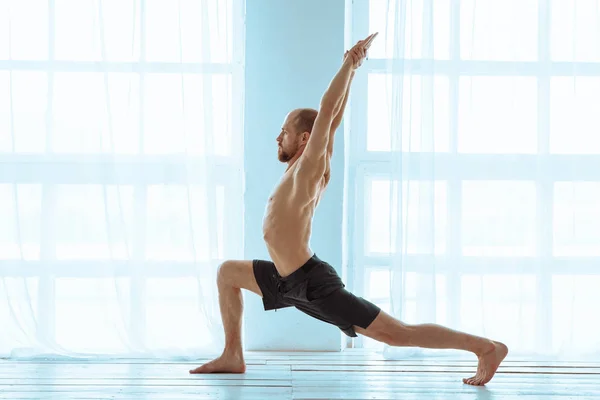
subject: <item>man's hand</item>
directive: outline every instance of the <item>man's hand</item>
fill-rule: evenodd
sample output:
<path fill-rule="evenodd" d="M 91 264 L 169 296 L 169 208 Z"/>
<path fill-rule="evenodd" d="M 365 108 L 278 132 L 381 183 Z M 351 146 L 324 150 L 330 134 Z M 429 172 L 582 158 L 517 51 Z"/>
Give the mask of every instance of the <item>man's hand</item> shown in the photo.
<path fill-rule="evenodd" d="M 360 67 L 365 59 L 368 51 L 374 39 L 378 34 L 378 32 L 370 35 L 363 40 L 358 41 L 356 45 L 346 52 L 344 56 L 344 63 L 349 63 L 354 70 Z"/>
<path fill-rule="evenodd" d="M 304 151 L 303 156 L 314 161 L 319 160 L 323 160 L 322 164 L 314 163 L 324 170 L 318 173 L 319 179 L 322 177 L 326 167 L 325 156 L 331 154 L 333 142 L 329 140 L 332 131 L 333 123 L 337 116 L 341 117 L 340 112 L 343 108 L 347 99 L 347 93 L 350 82 L 355 69 L 358 68 L 364 59 L 373 39 L 377 36 L 377 32 L 360 41 L 351 49 L 348 52 L 342 66 L 329 85 L 322 98 L 317 117 L 316 117 L 310 137 Z"/>

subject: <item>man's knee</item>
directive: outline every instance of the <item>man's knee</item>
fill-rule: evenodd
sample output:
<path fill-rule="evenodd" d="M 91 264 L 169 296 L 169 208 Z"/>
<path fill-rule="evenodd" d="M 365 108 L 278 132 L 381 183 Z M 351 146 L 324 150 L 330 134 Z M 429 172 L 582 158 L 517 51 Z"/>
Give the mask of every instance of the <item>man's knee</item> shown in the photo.
<path fill-rule="evenodd" d="M 234 278 L 236 273 L 236 266 L 237 268 L 236 262 L 231 260 L 227 260 L 220 264 L 217 270 L 217 284 L 220 286 L 232 286 L 234 282 Z"/>
<path fill-rule="evenodd" d="M 411 346 L 413 330 L 411 326 L 398 321 L 395 323 L 390 325 L 388 329 L 381 333 L 381 341 L 391 346 L 403 347 L 407 346 Z"/>
<path fill-rule="evenodd" d="M 252 261 L 228 260 L 219 265 L 217 272 L 217 282 L 218 286 L 223 288 L 230 287 L 250 290 L 256 293 L 260 293 L 260 290 L 254 278 Z"/>

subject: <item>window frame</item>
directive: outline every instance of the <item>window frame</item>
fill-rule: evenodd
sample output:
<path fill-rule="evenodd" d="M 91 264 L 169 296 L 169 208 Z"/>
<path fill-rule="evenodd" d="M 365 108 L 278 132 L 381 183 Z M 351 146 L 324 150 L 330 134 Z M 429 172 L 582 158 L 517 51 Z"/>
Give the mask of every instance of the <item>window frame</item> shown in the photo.
<path fill-rule="evenodd" d="M 392 64 L 392 74 L 408 70 L 417 75 L 430 73 L 435 67 L 435 73 L 449 78 L 449 112 L 450 124 L 449 152 L 420 153 L 420 157 L 432 157 L 435 167 L 434 179 L 446 181 L 447 203 L 446 253 L 434 256 L 436 264 L 435 272 L 445 275 L 447 299 L 447 320 L 450 326 L 460 326 L 460 276 L 465 273 L 483 273 L 506 274 L 528 271 L 536 275 L 538 288 L 535 303 L 539 315 L 536 324 L 536 336 L 544 339 L 541 347 L 548 347 L 552 342 L 552 310 L 545 306 L 552 298 L 552 277 L 558 275 L 573 275 L 597 273 L 598 257 L 553 257 L 553 209 L 554 183 L 562 181 L 600 181 L 600 169 L 592 167 L 600 164 L 600 154 L 579 155 L 549 153 L 550 127 L 550 87 L 552 76 L 572 76 L 575 70 L 578 76 L 600 76 L 600 62 L 558 62 L 550 60 L 550 10 L 552 0 L 538 0 L 538 56 L 536 61 L 526 62 L 483 61 L 460 60 L 460 0 L 450 0 L 450 56 L 448 60 L 398 59 L 397 69 Z M 532 76 L 537 78 L 537 154 L 475 154 L 459 153 L 457 147 L 458 126 L 459 82 L 461 76 L 487 76 Z M 536 262 L 526 257 L 470 257 L 461 255 L 461 227 L 462 181 L 479 180 L 513 180 L 530 181 L 536 185 L 536 232 L 543 232 L 536 240 Z M 361 68 L 354 80 L 350 105 L 350 120 L 346 127 L 347 149 L 347 219 L 348 235 L 346 280 L 349 288 L 359 296 L 366 296 L 365 289 L 369 282 L 369 272 L 374 269 L 386 269 L 391 265 L 392 256 L 388 254 L 366 255 L 367 215 L 369 207 L 369 179 L 389 175 L 392 168 L 392 157 L 400 157 L 399 152 L 367 151 L 368 74 L 384 73 L 390 64 L 388 60 L 370 58 Z M 347 32 L 347 47 L 369 35 L 369 0 L 347 0 L 347 19 L 351 24 Z M 405 272 L 424 272 L 417 266 L 430 264 L 432 255 L 408 255 Z M 365 341 L 361 336 L 348 342 L 350 347 L 364 347 Z M 429 296 L 428 288 L 417 287 L 417 300 Z M 423 10 L 432 10 L 434 0 L 423 0 Z M 503 165 L 492 172 L 482 166 Z"/>
<path fill-rule="evenodd" d="M 55 279 L 65 278 L 131 277 L 130 295 L 132 338 L 136 343 L 144 343 L 145 309 L 145 279 L 156 277 L 197 277 L 198 268 L 217 268 L 212 262 L 192 261 L 187 262 L 145 261 L 145 225 L 147 201 L 147 190 L 149 185 L 187 184 L 196 182 L 200 178 L 188 172 L 191 168 L 209 165 L 209 182 L 203 181 L 214 198 L 217 187 L 222 186 L 225 192 L 224 237 L 228 238 L 224 244 L 223 253 L 230 256 L 236 252 L 231 243 L 243 243 L 243 230 L 233 228 L 243 220 L 243 161 L 244 74 L 245 0 L 232 0 L 232 57 L 230 63 L 166 62 L 151 62 L 146 60 L 146 0 L 140 0 L 140 57 L 137 62 L 85 61 L 55 60 L 55 0 L 48 0 L 48 58 L 44 60 L 0 60 L 0 71 L 35 71 L 47 73 L 47 98 L 51 100 L 53 93 L 53 75 L 57 72 L 125 72 L 138 74 L 140 81 L 140 135 L 144 134 L 144 77 L 148 74 L 225 74 L 231 76 L 232 94 L 232 129 L 231 152 L 228 156 L 193 156 L 144 154 L 142 140 L 137 154 L 117 155 L 103 153 L 87 154 L 52 153 L 52 105 L 49 101 L 46 117 L 47 134 L 45 152 L 37 154 L 13 153 L 0 153 L 0 184 L 12 184 L 15 191 L 19 184 L 41 184 L 41 228 L 40 256 L 38 260 L 0 259 L 0 277 L 13 277 L 18 278 L 39 277 L 37 309 L 45 311 L 38 314 L 37 335 L 45 340 L 54 338 L 56 310 Z M 60 184 L 133 185 L 134 229 L 131 258 L 125 261 L 111 261 L 108 268 L 106 260 L 57 260 L 52 230 L 56 196 L 55 187 Z M 169 167 L 169 174 L 155 173 Z M 108 166 L 115 173 L 105 174 Z"/>

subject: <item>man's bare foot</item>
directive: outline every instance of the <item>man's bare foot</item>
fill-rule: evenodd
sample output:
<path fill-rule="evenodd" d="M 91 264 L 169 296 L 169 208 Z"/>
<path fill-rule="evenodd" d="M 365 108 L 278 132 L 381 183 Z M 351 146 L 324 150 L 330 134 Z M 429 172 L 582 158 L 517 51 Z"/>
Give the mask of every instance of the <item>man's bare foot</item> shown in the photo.
<path fill-rule="evenodd" d="M 189 371 L 191 375 L 192 374 L 217 373 L 245 373 L 246 367 L 244 360 L 243 355 L 228 355 L 224 354 L 220 356 L 220 357 L 197 368 Z"/>
<path fill-rule="evenodd" d="M 492 379 L 500 364 L 504 359 L 508 352 L 507 346 L 499 342 L 492 342 L 495 346 L 483 354 L 478 356 L 479 361 L 476 375 L 467 379 L 462 379 L 465 384 L 480 386 L 478 385 L 484 385 Z"/>

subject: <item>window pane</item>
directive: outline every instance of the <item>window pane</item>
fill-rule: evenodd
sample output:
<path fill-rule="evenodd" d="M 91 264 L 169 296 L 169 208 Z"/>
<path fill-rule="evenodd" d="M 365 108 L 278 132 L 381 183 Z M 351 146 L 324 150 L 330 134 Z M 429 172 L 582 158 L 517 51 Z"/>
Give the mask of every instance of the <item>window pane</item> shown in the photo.
<path fill-rule="evenodd" d="M 448 319 L 448 303 L 449 305 L 447 286 L 448 286 L 447 281 L 445 276 L 441 274 L 436 274 L 435 288 L 436 292 L 435 300 L 436 300 L 435 308 L 436 314 L 436 323 L 441 324 L 447 326 L 449 322 Z"/>
<path fill-rule="evenodd" d="M 536 188 L 534 182 L 504 181 L 464 181 L 462 187 L 462 254 L 466 256 L 500 257 L 523 256 L 534 256 L 536 251 L 536 228 L 535 224 L 536 212 Z"/>
<path fill-rule="evenodd" d="M 367 272 L 368 276 L 367 280 L 368 284 L 368 290 L 366 295 L 371 301 L 375 301 L 381 299 L 386 300 L 390 298 L 390 286 L 391 282 L 390 271 L 387 269 L 383 270 L 371 270 Z"/>
<path fill-rule="evenodd" d="M 201 91 L 198 87 L 200 83 L 197 76 L 182 77 L 175 74 L 147 74 L 144 91 L 145 96 L 144 103 L 144 152 L 149 153 L 184 153 L 186 136 L 184 130 L 185 125 L 183 113 L 182 86 L 182 78 L 189 93 L 196 93 L 201 95 Z M 186 114 L 197 114 L 189 109 Z M 195 111 L 201 109 L 194 107 Z M 192 107 L 196 104 L 192 103 Z"/>
<path fill-rule="evenodd" d="M 169 0 L 146 0 L 147 57 L 148 61 L 187 62 L 209 62 L 222 63 L 231 62 L 232 56 L 232 0 L 183 0 L 176 2 Z M 208 18 L 216 14 L 218 18 Z"/>
<path fill-rule="evenodd" d="M 405 238 L 402 244 L 408 254 L 441 254 L 445 252 L 446 246 L 447 201 L 446 182 L 438 181 L 434 182 L 422 181 L 404 181 L 400 194 L 397 185 L 392 186 L 389 180 L 376 179 L 371 181 L 366 203 L 369 211 L 366 215 L 366 224 L 368 235 L 366 243 L 368 253 L 395 253 L 397 248 L 397 236 L 401 231 Z M 402 208 L 397 207 L 399 195 L 402 199 Z M 401 214 L 402 226 L 398 226 L 399 211 Z"/>
<path fill-rule="evenodd" d="M 591 310 L 596 309 L 595 305 L 600 304 L 600 275 L 595 274 L 578 276 L 570 275 L 558 275 L 552 277 L 552 337 L 553 352 L 567 352 L 589 354 L 590 349 L 598 348 L 599 341 L 598 334 L 600 327 L 600 313 Z"/>
<path fill-rule="evenodd" d="M 404 2 L 399 2 L 384 0 L 369 0 L 369 32 L 380 32 L 379 36 L 370 49 L 370 56 L 376 58 L 400 58 L 413 59 L 422 58 L 433 51 L 434 59 L 449 59 L 450 17 L 450 0 L 432 0 L 432 21 L 428 11 L 424 10 L 424 0 L 419 0 Z M 425 17 L 427 21 L 424 27 L 423 21 Z M 397 31 L 394 27 L 401 27 Z"/>
<path fill-rule="evenodd" d="M 208 146 L 212 146 L 211 152 L 221 155 L 231 154 L 232 87 L 230 74 L 186 74 L 182 75 L 170 74 L 148 74 L 146 80 L 144 109 L 145 131 L 144 142 L 145 152 L 153 154 L 178 153 L 204 154 Z"/>
<path fill-rule="evenodd" d="M 600 77 L 552 77 L 551 82 L 550 105 L 550 152 L 564 154 L 600 154 L 600 121 L 597 116 L 600 105 Z"/>
<path fill-rule="evenodd" d="M 102 1 L 88 0 L 55 0 L 55 46 L 56 58 L 62 60 L 91 61 L 134 61 L 139 60 L 140 48 L 140 0 L 106 0 Z"/>
<path fill-rule="evenodd" d="M 102 31 L 104 35 L 104 42 L 103 46 L 106 52 L 106 60 L 111 61 L 138 61 L 140 56 L 141 28 L 141 0 L 104 0 L 100 2 L 103 22 Z"/>
<path fill-rule="evenodd" d="M 56 257 L 63 260 L 80 259 L 106 260 L 115 259 L 129 259 L 132 253 L 133 231 L 133 186 L 97 185 L 56 185 L 56 201 L 54 217 L 57 222 L 53 227 L 56 244 Z"/>
<path fill-rule="evenodd" d="M 212 76 L 211 88 L 212 90 L 212 96 L 210 96 L 211 91 L 208 91 L 209 103 L 205 104 L 204 111 L 204 127 L 202 137 L 211 136 L 214 141 L 214 152 L 218 155 L 226 156 L 232 154 L 232 127 L 231 123 L 233 119 L 232 112 L 232 80 L 230 74 L 219 74 Z M 205 86 L 207 91 L 209 79 L 205 76 Z"/>
<path fill-rule="evenodd" d="M 97 4 L 94 0 L 55 0 L 55 58 L 62 60 L 92 61 L 98 61 L 102 59 L 101 54 L 100 34 L 98 29 L 99 23 Z"/>
<path fill-rule="evenodd" d="M 493 1 L 461 0 L 460 28 L 460 46 L 462 59 L 473 60 L 522 61 L 532 61 L 537 60 L 538 48 L 538 0 L 515 0 Z"/>
<path fill-rule="evenodd" d="M 213 338 L 208 328 L 212 325 L 206 321 L 199 305 L 201 300 L 199 296 L 199 281 L 195 278 L 165 278 L 161 279 L 148 279 L 146 290 L 146 313 L 145 317 L 146 323 L 147 340 L 150 348 L 166 349 L 179 348 L 196 348 Z"/>
<path fill-rule="evenodd" d="M 140 152 L 139 146 L 140 134 L 140 78 L 138 74 L 132 73 L 110 73 L 108 76 L 107 86 L 105 90 L 108 91 L 108 113 L 107 117 L 110 118 L 107 125 L 108 131 L 102 132 L 102 151 L 105 152 L 121 154 L 136 154 Z"/>
<path fill-rule="evenodd" d="M 48 0 L 5 0 L 0 2 L 0 60 L 46 60 L 48 56 Z"/>
<path fill-rule="evenodd" d="M 369 74 L 368 83 L 368 116 L 367 151 L 390 151 L 400 137 L 391 137 L 391 132 L 401 132 L 402 152 L 446 152 L 449 148 L 449 81 L 447 77 L 436 76 L 432 79 L 414 75 L 402 78 L 398 75 L 380 74 Z M 392 98 L 392 92 L 402 93 L 402 104 L 399 98 Z M 397 128 L 401 124 L 401 131 Z"/>
<path fill-rule="evenodd" d="M 47 76 L 45 72 L 30 72 L 14 71 L 12 75 L 12 100 L 14 124 L 15 144 L 15 151 L 21 153 L 44 152 L 46 144 L 46 125 L 47 101 Z"/>
<path fill-rule="evenodd" d="M 537 153 L 537 82 L 535 78 L 523 77 L 460 77 L 459 89 L 458 152 L 465 153 Z"/>
<path fill-rule="evenodd" d="M 217 254 L 220 259 L 224 254 L 224 248 L 225 238 L 227 226 L 225 224 L 225 210 L 226 206 L 225 199 L 225 186 L 220 185 L 216 187 L 216 196 L 215 200 L 216 204 L 216 210 L 217 238 Z M 230 233 L 227 233 L 228 238 Z"/>
<path fill-rule="evenodd" d="M 12 121 L 11 114 L 11 82 L 10 73 L 7 71 L 0 71 L 0 153 L 5 152 L 13 152 L 13 142 L 11 128 Z"/>
<path fill-rule="evenodd" d="M 222 241 L 224 226 L 224 215 L 222 210 L 217 210 L 216 215 L 210 215 L 209 201 L 215 201 L 215 197 L 211 198 L 205 188 L 197 186 L 169 185 L 153 185 L 148 187 L 147 198 L 146 247 L 146 258 L 150 260 L 203 261 L 210 261 L 223 257 L 223 250 Z M 222 189 L 214 191 L 214 196 Z"/>
<path fill-rule="evenodd" d="M 600 61 L 600 0 L 578 0 L 574 1 L 552 0 L 551 5 L 551 36 L 550 40 L 552 61 L 565 61 L 596 62 Z"/>
<path fill-rule="evenodd" d="M 46 129 L 47 87 L 47 76 L 45 72 L 12 71 L 12 75 L 7 71 L 0 71 L 0 152 L 13 152 L 13 144 L 14 151 L 28 153 L 45 151 Z"/>
<path fill-rule="evenodd" d="M 507 342 L 512 343 L 515 351 L 530 351 L 536 347 L 536 278 L 532 275 L 487 275 L 466 275 L 461 278 L 460 321 L 459 329 L 470 333 L 492 337 L 503 337 Z"/>
<path fill-rule="evenodd" d="M 24 260 L 38 260 L 40 256 L 41 209 L 42 192 L 40 184 L 0 184 L 0 230 L 0 259 Z"/>
<path fill-rule="evenodd" d="M 387 278 L 387 297 L 380 296 L 374 301 L 390 300 L 390 279 L 394 283 L 391 287 L 391 297 L 393 297 L 395 305 L 413 304 L 409 309 L 413 323 L 446 323 L 447 319 L 447 304 L 446 277 L 441 274 L 434 274 L 402 271 L 405 269 L 400 267 L 397 271 L 391 270 L 391 272 L 385 271 L 388 275 L 382 275 L 381 279 Z M 407 261 L 407 266 L 412 262 Z M 407 309 L 402 309 L 405 314 Z"/>
<path fill-rule="evenodd" d="M 106 76 L 102 73 L 73 72 L 75 73 L 56 73 L 54 79 L 53 116 L 53 128 L 52 147 L 55 152 L 64 153 L 99 153 L 103 152 L 128 153 L 137 152 L 139 136 L 139 75 L 131 73 L 110 73 Z"/>
<path fill-rule="evenodd" d="M 554 239 L 553 256 L 567 256 L 584 257 L 600 256 L 600 182 L 557 182 L 554 186 L 554 206 L 553 221 Z"/>
<path fill-rule="evenodd" d="M 391 241 L 391 221 L 390 202 L 398 200 L 389 198 L 391 195 L 390 180 L 373 180 L 367 188 L 368 192 L 365 193 L 366 199 L 365 204 L 368 208 L 365 214 L 365 219 L 368 235 L 366 239 L 366 252 L 387 253 L 396 249 L 396 244 Z"/>
<path fill-rule="evenodd" d="M 110 278 L 83 279 L 79 278 L 60 278 L 55 281 L 56 302 L 55 323 L 55 333 L 57 343 L 72 351 L 87 353 L 93 352 L 108 353 L 125 350 L 123 343 L 125 329 L 124 321 L 129 321 L 127 302 L 130 297 L 129 290 L 129 281 L 124 278 Z"/>
<path fill-rule="evenodd" d="M 2 321 L 2 329 L 0 329 L 0 353 L 4 357 L 10 356 L 12 349 L 23 348 L 23 326 L 35 327 L 35 323 L 40 317 L 38 311 L 38 296 L 39 278 L 35 277 L 29 278 L 4 276 L 0 281 L 0 298 L 4 300 L 0 302 L 0 321 Z M 27 310 L 17 309 L 18 317 L 15 319 L 15 309 L 20 305 L 24 305 Z"/>

